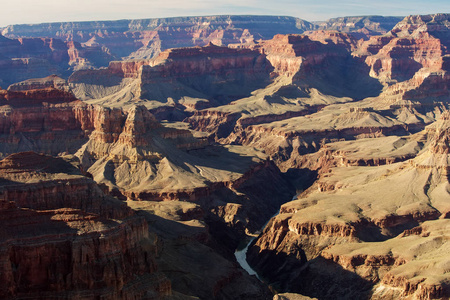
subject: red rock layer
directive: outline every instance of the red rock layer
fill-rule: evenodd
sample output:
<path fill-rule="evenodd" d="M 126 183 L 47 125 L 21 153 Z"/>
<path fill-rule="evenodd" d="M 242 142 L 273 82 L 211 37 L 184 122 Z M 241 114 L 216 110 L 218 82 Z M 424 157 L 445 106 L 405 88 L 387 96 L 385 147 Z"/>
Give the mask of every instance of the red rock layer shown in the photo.
<path fill-rule="evenodd" d="M 140 68 L 144 65 L 148 65 L 150 61 L 148 60 L 132 60 L 128 61 L 114 61 L 109 64 L 108 70 L 113 74 L 118 75 L 124 78 L 138 78 L 140 73 Z"/>
<path fill-rule="evenodd" d="M 265 64 L 265 57 L 254 51 L 247 49 L 234 49 L 226 47 L 219 47 L 209 43 L 206 47 L 202 47 L 184 48 L 167 50 L 163 52 L 150 63 L 150 66 L 144 66 L 141 77 L 142 84 L 152 83 L 157 82 L 197 76 L 228 76 L 228 80 L 232 80 L 240 75 L 254 76 L 260 73 L 264 75 L 270 67 Z"/>
<path fill-rule="evenodd" d="M 43 103 L 63 103 L 76 100 L 75 96 L 70 92 L 63 91 L 59 89 L 51 88 L 52 87 L 44 89 L 30 90 L 22 92 L 17 92 L 6 90 L 0 90 L 0 105 L 22 106 L 39 105 Z"/>

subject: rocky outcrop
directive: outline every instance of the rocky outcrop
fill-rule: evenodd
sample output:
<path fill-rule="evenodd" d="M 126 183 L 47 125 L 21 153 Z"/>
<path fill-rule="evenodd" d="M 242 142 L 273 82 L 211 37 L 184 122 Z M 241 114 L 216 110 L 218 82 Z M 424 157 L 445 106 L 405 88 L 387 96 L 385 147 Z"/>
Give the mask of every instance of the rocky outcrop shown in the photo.
<path fill-rule="evenodd" d="M 402 37 L 406 37 L 410 36 L 415 38 L 424 35 L 429 35 L 435 38 L 441 39 L 442 44 L 448 47 L 449 30 L 450 26 L 450 21 L 449 23 L 450 16 L 449 14 L 437 13 L 439 14 L 421 15 L 415 15 L 407 16 L 394 27 L 391 32 L 395 36 Z"/>
<path fill-rule="evenodd" d="M 48 88 L 19 91 L 1 90 L 0 95 L 4 95 L 3 103 L 8 105 L 1 108 L 0 122 L 2 146 L 0 152 L 5 155 L 21 151 L 37 151 L 53 155 L 64 153 L 74 154 L 85 143 L 90 139 L 100 143 L 118 143 L 124 147 L 149 146 L 149 141 L 144 138 L 145 134 L 156 130 L 158 135 L 180 149 L 201 148 L 207 144 L 206 139 L 194 139 L 191 132 L 168 128 L 163 128 L 149 112 L 143 107 L 133 107 L 127 112 L 120 109 L 111 109 L 85 104 L 80 101 L 65 102 L 74 99 L 74 95 L 59 88 L 48 87 Z M 26 85 L 33 87 L 47 84 L 46 79 L 22 83 L 11 89 L 24 89 Z M 95 156 L 101 156 L 109 150 L 105 149 Z M 53 78 L 47 78 L 50 83 Z"/>
<path fill-rule="evenodd" d="M 155 247 L 152 248 L 146 221 L 136 216 L 126 205 L 111 197 L 106 196 L 92 180 L 84 177 L 70 164 L 62 160 L 30 152 L 13 154 L 0 162 L 1 200 L 0 221 L 4 229 L 0 237 L 0 259 L 3 267 L 0 272 L 3 284 L 0 293 L 3 298 L 31 297 L 41 299 L 52 297 L 70 298 L 79 297 L 94 299 L 98 297 L 131 299 L 144 297 L 157 298 L 171 293 L 170 282 L 161 274 L 156 272 L 156 265 L 154 259 L 156 255 Z"/>
<path fill-rule="evenodd" d="M 66 41 L 67 48 L 67 52 L 69 56 L 69 60 L 68 63 L 74 70 L 95 68 L 104 67 L 108 65 L 110 61 L 117 59 L 115 56 L 111 54 L 109 50 L 97 44 L 81 44 L 77 42 L 73 41 Z"/>
<path fill-rule="evenodd" d="M 275 36 L 270 40 L 264 41 L 253 47 L 268 56 L 266 57 L 271 63 L 275 72 L 279 75 L 294 76 L 300 71 L 300 67 L 306 69 L 316 65 L 321 65 L 327 58 L 331 57 L 335 58 L 344 56 L 349 52 L 351 48 L 350 44 L 345 45 L 343 37 L 345 34 L 326 32 L 314 32 L 311 37 L 306 35 L 284 35 L 280 34 Z M 338 44 L 342 44 L 343 48 L 335 47 Z M 329 43 L 327 47 L 324 43 L 325 39 Z M 351 40 L 351 37 L 346 36 L 346 39 Z"/>
<path fill-rule="evenodd" d="M 318 41 L 324 44 L 328 44 L 332 45 L 333 44 L 344 49 L 348 51 L 353 51 L 357 49 L 359 41 L 354 37 L 350 34 L 338 31 L 326 30 L 316 30 L 316 31 L 309 33 L 308 36 L 311 40 Z"/>
<path fill-rule="evenodd" d="M 138 78 L 140 75 L 140 70 L 143 65 L 151 64 L 149 60 L 131 60 L 129 61 L 114 61 L 110 63 L 108 69 L 112 74 L 120 76 L 124 78 Z"/>
<path fill-rule="evenodd" d="M 51 88 L 58 89 L 66 91 L 70 91 L 66 81 L 63 79 L 55 75 L 50 75 L 50 76 L 43 78 L 30 79 L 10 85 L 8 88 L 8 91 L 18 92 L 22 92 L 30 90 L 45 89 Z"/>
<path fill-rule="evenodd" d="M 72 92 L 53 88 L 45 88 L 47 89 L 29 90 L 22 92 L 16 92 L 8 90 L 4 90 L 0 91 L 0 105 L 9 105 L 15 107 L 27 106 L 38 105 L 42 105 L 43 103 L 58 104 L 65 103 L 69 101 L 75 101 L 76 99 Z"/>
<path fill-rule="evenodd" d="M 52 75 L 45 78 L 31 79 L 10 85 L 7 90 L 0 90 L 0 105 L 8 105 L 14 107 L 35 106 L 39 106 L 44 103 L 49 104 L 60 104 L 75 101 L 76 99 L 65 80 L 55 75 Z"/>

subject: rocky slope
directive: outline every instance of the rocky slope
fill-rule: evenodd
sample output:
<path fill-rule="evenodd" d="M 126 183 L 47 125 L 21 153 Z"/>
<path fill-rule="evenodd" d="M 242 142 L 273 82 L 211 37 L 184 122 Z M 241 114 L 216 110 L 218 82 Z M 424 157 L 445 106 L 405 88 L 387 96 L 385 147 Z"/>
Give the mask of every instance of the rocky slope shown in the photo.
<path fill-rule="evenodd" d="M 275 155 L 285 169 L 295 166 L 317 170 L 319 177 L 315 184 L 293 201 L 283 205 L 278 216 L 274 217 L 250 250 L 249 260 L 253 267 L 279 290 L 299 293 L 312 297 L 327 299 L 354 297 L 358 298 L 445 299 L 449 294 L 446 272 L 448 244 L 446 231 L 450 196 L 448 192 L 448 107 L 446 53 L 445 39 L 437 39 L 433 32 L 437 29 L 444 38 L 447 23 L 445 15 L 408 17 L 386 35 L 362 43 L 353 54 L 361 56 L 372 67 L 371 74 L 386 86 L 378 97 L 351 104 L 333 104 L 314 114 L 265 124 L 249 126 L 239 141 L 264 148 L 268 154 Z M 381 69 L 392 73 L 375 73 L 373 67 L 381 64 Z M 348 110 L 340 112 L 345 106 Z"/>

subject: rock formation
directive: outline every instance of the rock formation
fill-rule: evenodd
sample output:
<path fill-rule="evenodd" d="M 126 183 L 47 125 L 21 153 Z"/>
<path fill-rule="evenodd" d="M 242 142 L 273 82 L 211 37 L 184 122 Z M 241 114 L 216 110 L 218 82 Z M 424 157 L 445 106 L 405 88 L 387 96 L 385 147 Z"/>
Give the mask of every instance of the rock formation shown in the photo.
<path fill-rule="evenodd" d="M 204 47 L 187 48 L 166 50 L 153 59 L 149 60 L 111 62 L 107 69 L 78 71 L 70 76 L 69 81 L 76 95 L 81 99 L 110 106 L 125 106 L 135 103 L 143 103 L 150 108 L 157 108 L 163 106 L 167 108 L 174 107 L 184 110 L 198 107 L 215 106 L 228 103 L 233 100 L 248 96 L 256 89 L 264 87 L 269 83 L 272 67 L 265 57 L 258 52 L 247 49 L 233 49 L 210 44 Z M 101 98 L 101 102 L 93 100 Z"/>
<path fill-rule="evenodd" d="M 30 78 L 44 77 L 54 73 L 67 78 L 72 70 L 89 69 L 107 66 L 109 62 L 119 59 L 148 59 L 153 58 L 166 49 L 197 46 L 204 46 L 210 43 L 221 46 L 234 45 L 251 45 L 262 39 L 269 39 L 278 34 L 298 34 L 310 30 L 324 30 L 350 28 L 351 24 L 367 36 L 383 33 L 391 29 L 396 18 L 374 17 L 362 17 L 357 20 L 330 20 L 326 23 L 315 25 L 297 18 L 273 16 L 209 16 L 205 17 L 195 17 L 88 22 L 55 23 L 31 25 L 13 25 L 3 28 L 0 43 L 0 53 L 2 57 L 0 68 L 0 85 L 5 87 L 12 83 Z M 9 69 L 14 69 L 14 77 L 5 71 Z M 336 26 L 344 22 L 348 26 Z"/>
<path fill-rule="evenodd" d="M 100 296 L 110 299 L 156 298 L 171 294 L 170 282 L 161 273 L 157 273 L 155 261 L 156 252 L 145 221 L 117 199 L 106 196 L 92 180 L 81 175 L 77 169 L 65 160 L 37 154 L 33 152 L 24 152 L 9 156 L 0 162 L 1 200 L 0 221 L 2 226 L 0 258 L 1 262 L 0 277 L 3 283 L 0 292 L 1 297 L 5 299 L 14 299 L 24 297 L 41 298 L 62 297 L 94 299 Z"/>

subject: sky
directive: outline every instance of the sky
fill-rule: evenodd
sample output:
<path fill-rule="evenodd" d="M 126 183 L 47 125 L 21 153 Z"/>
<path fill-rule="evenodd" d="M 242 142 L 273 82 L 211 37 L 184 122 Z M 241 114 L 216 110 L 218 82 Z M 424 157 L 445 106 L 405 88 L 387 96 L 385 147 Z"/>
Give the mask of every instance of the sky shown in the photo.
<path fill-rule="evenodd" d="M 321 21 L 334 17 L 367 15 L 404 16 L 413 14 L 450 13 L 450 0 L 444 0 L 305 0 L 156 0 L 22 0 L 1 0 L 0 21 L 0 27 L 16 24 L 25 24 L 55 22 L 103 20 L 132 19 L 184 16 L 225 15 L 231 14 L 252 15 L 278 15 L 298 17 L 310 21 Z"/>

